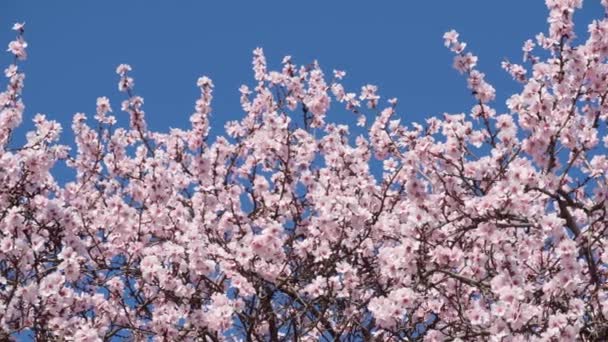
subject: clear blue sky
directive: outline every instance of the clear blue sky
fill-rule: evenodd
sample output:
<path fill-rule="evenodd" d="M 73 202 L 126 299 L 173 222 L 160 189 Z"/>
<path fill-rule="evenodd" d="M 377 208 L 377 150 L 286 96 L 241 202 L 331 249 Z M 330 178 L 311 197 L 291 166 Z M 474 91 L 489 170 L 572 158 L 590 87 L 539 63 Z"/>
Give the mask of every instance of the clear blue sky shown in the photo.
<path fill-rule="evenodd" d="M 198 92 L 195 83 L 200 74 L 210 75 L 216 86 L 212 125 L 216 134 L 225 121 L 241 117 L 237 88 L 243 83 L 252 84 L 251 51 L 258 46 L 263 47 L 270 66 L 277 67 L 284 55 L 292 55 L 296 63 L 303 64 L 317 59 L 328 73 L 334 68 L 347 70 L 346 86 L 352 91 L 358 91 L 364 83 L 378 84 L 382 98 L 399 97 L 400 113 L 407 122 L 446 112 L 468 112 L 474 102 L 466 88 L 466 81 L 451 67 L 452 55 L 443 45 L 442 34 L 453 27 L 480 58 L 480 68 L 498 90 L 497 109 L 504 110 L 504 99 L 518 87 L 499 66 L 504 57 L 520 63 L 522 42 L 541 31 L 546 31 L 546 9 L 542 0 L 392 1 L 152 1 L 81 1 L 71 0 L 53 1 L 1 0 L 0 5 L 0 43 L 7 44 L 15 35 L 10 29 L 14 21 L 26 21 L 26 38 L 30 44 L 28 61 L 24 65 L 27 76 L 24 96 L 27 108 L 25 120 L 28 124 L 35 113 L 42 112 L 64 124 L 64 137 L 71 142 L 69 123 L 74 112 L 93 114 L 97 96 L 109 96 L 116 111 L 123 97 L 117 90 L 115 68 L 120 62 L 133 65 L 137 93 L 145 98 L 145 108 L 151 129 L 164 131 L 169 127 L 186 127 Z M 577 31 L 585 33 L 589 20 L 604 15 L 598 0 L 586 0 L 585 9 L 576 15 Z M 2 68 L 12 61 L 7 52 L 0 55 Z M 345 112 L 333 105 L 335 115 Z"/>

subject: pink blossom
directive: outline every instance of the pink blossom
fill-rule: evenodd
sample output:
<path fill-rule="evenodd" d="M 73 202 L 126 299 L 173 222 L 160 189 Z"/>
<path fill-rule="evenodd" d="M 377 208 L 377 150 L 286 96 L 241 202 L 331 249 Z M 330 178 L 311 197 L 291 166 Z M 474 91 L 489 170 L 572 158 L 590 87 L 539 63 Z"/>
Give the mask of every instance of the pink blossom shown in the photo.
<path fill-rule="evenodd" d="M 317 61 L 300 66 L 288 55 L 274 71 L 259 47 L 253 52 L 253 83 L 238 88 L 243 117 L 226 122 L 224 132 L 212 136 L 214 82 L 204 75 L 196 81 L 201 94 L 194 100 L 189 126 L 158 132 L 148 129 L 143 98 L 135 94 L 128 64 L 118 66 L 121 108 L 130 119 L 123 128 L 113 116 L 109 97 L 97 97 L 93 125 L 85 113 L 76 113 L 72 119 L 73 146 L 61 145 L 62 126 L 48 115 L 25 111 L 25 73 L 19 61 L 26 57 L 22 26 L 16 25 L 17 37 L 9 46 L 13 62 L 5 71 L 7 86 L 0 96 L 0 329 L 10 337 L 29 330 L 38 333 L 37 339 L 91 341 L 107 340 L 122 335 L 134 340 L 298 340 L 305 341 L 355 339 L 386 341 L 416 339 L 431 341 L 505 340 L 605 340 L 603 317 L 608 316 L 606 221 L 608 159 L 605 154 L 608 90 L 608 18 L 590 23 L 587 38 L 575 41 L 572 18 L 581 0 L 548 0 L 548 32 L 524 43 L 525 66 L 506 61 L 501 65 L 514 80 L 515 94 L 499 94 L 455 30 L 443 36 L 471 95 L 469 107 L 416 122 L 400 111 L 395 97 L 381 103 L 377 86 L 364 83 L 354 90 L 340 81 L 346 74 L 337 70 L 327 76 Z M 33 126 L 21 139 L 13 139 L 25 117 Z M 57 179 L 57 167 L 68 167 L 72 172 Z M 505 113 L 491 102 L 507 98 Z"/>
<path fill-rule="evenodd" d="M 28 45 L 20 36 L 17 40 L 12 41 L 9 43 L 7 51 L 14 55 L 20 60 L 25 60 L 27 57 L 26 49 Z"/>
<path fill-rule="evenodd" d="M 127 64 L 120 64 L 116 69 L 116 73 L 120 75 L 121 76 L 123 76 L 128 72 L 132 70 L 131 66 Z"/>
<path fill-rule="evenodd" d="M 21 33 L 23 33 L 25 24 L 25 22 L 21 22 L 23 23 L 15 23 L 12 28 L 12 30 L 17 31 Z"/>
<path fill-rule="evenodd" d="M 458 42 L 459 33 L 454 30 L 449 30 L 451 31 L 446 32 L 443 37 L 445 46 L 448 47 Z"/>
<path fill-rule="evenodd" d="M 469 72 L 470 71 L 476 66 L 478 58 L 470 53 L 467 53 L 463 55 L 458 55 L 454 57 L 454 60 L 453 67 L 461 73 Z"/>

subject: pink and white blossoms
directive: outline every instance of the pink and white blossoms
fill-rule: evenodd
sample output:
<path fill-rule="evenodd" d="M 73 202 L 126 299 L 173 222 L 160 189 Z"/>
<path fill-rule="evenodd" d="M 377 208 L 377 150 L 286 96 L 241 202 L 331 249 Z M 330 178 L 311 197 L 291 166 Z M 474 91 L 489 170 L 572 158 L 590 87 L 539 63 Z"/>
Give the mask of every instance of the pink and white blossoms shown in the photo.
<path fill-rule="evenodd" d="M 497 92 L 477 66 L 478 59 L 453 29 L 444 35 L 444 45 L 454 53 L 454 68 L 464 75 L 472 96 L 472 107 L 411 123 L 405 122 L 396 99 L 382 100 L 375 85 L 363 85 L 360 92 L 348 90 L 342 83 L 346 73 L 335 70 L 330 81 L 317 62 L 299 66 L 287 55 L 278 70 L 269 70 L 261 47 L 253 51 L 254 84 L 239 89 L 244 118 L 226 123 L 226 136 L 209 137 L 214 83 L 203 75 L 195 84 L 201 89 L 187 128 L 160 133 L 147 129 L 142 97 L 135 94 L 131 66 L 122 63 L 116 70 L 123 99 L 120 110 L 130 117 L 128 127 L 117 127 L 117 100 L 99 96 L 93 116 L 75 113 L 71 128 L 76 138 L 72 148 L 58 143 L 62 127 L 42 113 L 26 117 L 35 124 L 22 146 L 11 146 L 10 139 L 23 120 L 25 106 L 21 98 L 25 77 L 18 63 L 27 57 L 23 23 L 14 25 L 18 37 L 8 46 L 15 62 L 5 69 L 6 90 L 0 94 L 0 341 L 28 332 L 38 340 L 110 341 L 119 338 L 141 341 L 316 341 L 321 339 L 340 341 L 600 341 L 608 339 L 608 160 L 606 156 L 608 108 L 608 18 L 598 19 L 588 26 L 589 37 L 578 45 L 574 41 L 572 14 L 582 3 L 576 0 L 547 0 L 549 31 L 523 43 L 524 65 L 504 61 L 501 65 L 522 88 L 507 99 L 507 114 L 491 106 Z M 358 128 L 335 122 L 330 112 L 332 101 L 353 114 Z M 53 167 L 63 162 L 76 174 L 62 185 L 54 179 Z"/>

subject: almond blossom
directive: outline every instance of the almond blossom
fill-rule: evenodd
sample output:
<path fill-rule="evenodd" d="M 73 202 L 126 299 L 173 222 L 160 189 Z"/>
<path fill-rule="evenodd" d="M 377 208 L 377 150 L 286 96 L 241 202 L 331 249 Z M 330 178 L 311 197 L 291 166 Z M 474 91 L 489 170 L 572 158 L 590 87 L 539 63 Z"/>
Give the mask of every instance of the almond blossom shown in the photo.
<path fill-rule="evenodd" d="M 298 66 L 290 56 L 284 57 L 279 70 L 269 70 L 262 48 L 253 50 L 253 83 L 239 88 L 243 118 L 225 124 L 225 135 L 209 136 L 215 83 L 204 75 L 193 85 L 200 88 L 186 128 L 157 132 L 148 129 L 143 95 L 134 92 L 136 70 L 123 63 L 116 69 L 121 98 L 101 96 L 92 106 L 93 114 L 75 113 L 70 127 L 76 140 L 70 145 L 61 138 L 62 126 L 42 113 L 26 113 L 22 97 L 26 77 L 19 62 L 27 58 L 23 23 L 13 26 L 17 36 L 7 49 L 15 61 L 5 69 L 6 90 L 0 93 L 0 340 L 29 335 L 38 340 L 109 341 L 119 339 L 142 341 L 373 341 L 599 341 L 608 339 L 607 175 L 608 19 L 601 17 L 588 26 L 588 37 L 575 38 L 572 18 L 581 0 L 548 0 L 548 30 L 523 43 L 523 65 L 503 61 L 502 66 L 520 88 L 508 96 L 505 111 L 495 105 L 497 92 L 456 30 L 448 31 L 443 38 L 471 94 L 471 107 L 409 123 L 394 97 L 385 102 L 374 85 L 362 84 L 359 92 L 345 86 L 346 72 L 335 70 L 329 80 L 318 62 Z M 20 147 L 10 141 L 24 119 L 35 124 Z M 56 165 L 66 165 L 74 173 L 65 183 L 57 180 Z M 129 125 L 118 126 L 118 114 L 129 118 Z"/>

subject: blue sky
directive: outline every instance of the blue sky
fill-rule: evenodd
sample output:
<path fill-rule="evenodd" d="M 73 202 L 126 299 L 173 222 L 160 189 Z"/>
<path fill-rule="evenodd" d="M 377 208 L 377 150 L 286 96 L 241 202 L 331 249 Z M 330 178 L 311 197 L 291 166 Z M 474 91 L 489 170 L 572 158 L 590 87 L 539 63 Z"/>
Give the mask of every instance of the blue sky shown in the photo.
<path fill-rule="evenodd" d="M 64 124 L 64 138 L 72 141 L 68 123 L 75 112 L 93 113 L 97 96 L 108 96 L 117 110 L 123 97 L 117 90 L 115 68 L 120 62 L 133 65 L 137 93 L 145 98 L 145 108 L 151 129 L 166 131 L 168 127 L 186 127 L 198 92 L 195 81 L 203 73 L 212 78 L 216 86 L 211 133 L 219 133 L 225 121 L 242 117 L 237 90 L 242 83 L 252 84 L 251 51 L 258 46 L 263 47 L 270 66 L 277 67 L 284 55 L 292 55 L 296 63 L 305 64 L 317 59 L 328 74 L 334 68 L 347 70 L 346 86 L 356 92 L 366 83 L 378 84 L 382 98 L 399 97 L 400 113 L 406 123 L 446 112 L 468 112 L 474 102 L 466 88 L 466 80 L 451 68 L 452 54 L 442 45 L 442 34 L 454 27 L 480 59 L 480 68 L 498 90 L 497 108 L 504 111 L 504 100 L 518 87 L 499 66 L 504 57 L 520 63 L 522 42 L 541 31 L 546 31 L 546 8 L 541 0 L 395 1 L 252 1 L 75 1 L 0 1 L 0 42 L 8 43 L 14 35 L 10 28 L 13 22 L 26 21 L 26 37 L 29 43 L 29 59 L 24 65 L 27 76 L 24 97 L 27 106 L 25 120 L 27 125 L 35 113 L 42 112 Z M 579 31 L 586 30 L 587 22 L 604 14 L 598 1 L 587 0 L 584 9 L 575 16 Z M 329 119 L 347 114 L 336 105 Z M 5 52 L 0 58 L 3 67 L 10 63 L 11 57 Z"/>

